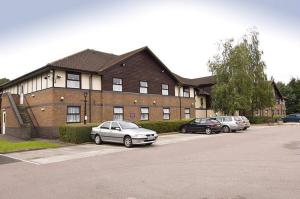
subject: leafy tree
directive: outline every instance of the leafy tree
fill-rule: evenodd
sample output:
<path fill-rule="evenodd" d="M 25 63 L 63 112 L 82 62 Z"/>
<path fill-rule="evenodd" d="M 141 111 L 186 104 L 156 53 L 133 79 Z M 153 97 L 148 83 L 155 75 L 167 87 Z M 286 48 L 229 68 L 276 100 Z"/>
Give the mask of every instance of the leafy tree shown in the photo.
<path fill-rule="evenodd" d="M 287 98 L 286 102 L 287 114 L 298 113 L 300 112 L 300 80 L 298 79 L 292 78 L 288 84 L 285 84 L 281 82 L 278 82 L 277 85 L 280 90 L 285 97 Z"/>
<path fill-rule="evenodd" d="M 262 109 L 273 106 L 274 100 L 274 95 L 271 84 L 268 80 L 264 71 L 266 67 L 265 63 L 261 60 L 262 52 L 259 48 L 258 32 L 252 31 L 249 35 L 245 36 L 242 41 L 234 45 L 234 40 L 232 39 L 228 40 L 223 43 L 219 44 L 219 49 L 220 53 L 214 56 L 208 63 L 209 69 L 215 77 L 217 83 L 213 86 L 212 93 L 212 105 L 215 111 L 221 111 L 227 114 L 232 114 L 237 110 L 244 114 L 251 111 L 253 113 L 254 110 Z"/>
<path fill-rule="evenodd" d="M 1 78 L 0 81 L 0 85 L 1 85 L 10 81 L 9 79 L 5 78 Z"/>

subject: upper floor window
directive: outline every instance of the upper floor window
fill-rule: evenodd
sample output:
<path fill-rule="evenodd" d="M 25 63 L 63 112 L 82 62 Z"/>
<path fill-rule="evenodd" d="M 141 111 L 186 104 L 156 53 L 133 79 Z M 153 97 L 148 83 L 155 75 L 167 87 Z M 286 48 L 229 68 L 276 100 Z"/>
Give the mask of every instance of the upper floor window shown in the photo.
<path fill-rule="evenodd" d="M 122 79 L 118 78 L 113 78 L 113 91 L 118 91 L 122 92 Z"/>
<path fill-rule="evenodd" d="M 190 97 L 190 89 L 188 87 L 184 87 L 183 90 L 183 97 Z"/>
<path fill-rule="evenodd" d="M 71 72 L 67 72 L 67 88 L 80 88 L 81 82 L 80 84 L 81 79 L 80 78 L 80 74 L 78 73 Z"/>
<path fill-rule="evenodd" d="M 147 94 L 148 92 L 148 82 L 146 81 L 140 81 L 140 93 L 142 93 Z"/>
<path fill-rule="evenodd" d="M 149 108 L 147 107 L 142 107 L 141 110 L 141 120 L 149 120 Z"/>
<path fill-rule="evenodd" d="M 169 95 L 169 91 L 168 93 L 169 89 L 169 88 L 167 84 L 162 84 L 162 95 Z"/>

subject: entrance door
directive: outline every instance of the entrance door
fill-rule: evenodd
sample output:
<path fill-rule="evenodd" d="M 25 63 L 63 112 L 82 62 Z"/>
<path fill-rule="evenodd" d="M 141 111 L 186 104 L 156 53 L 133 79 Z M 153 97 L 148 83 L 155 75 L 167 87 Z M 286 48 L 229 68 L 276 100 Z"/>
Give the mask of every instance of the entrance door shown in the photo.
<path fill-rule="evenodd" d="M 7 112 L 3 111 L 2 116 L 2 134 L 5 134 L 6 126 L 6 113 Z"/>

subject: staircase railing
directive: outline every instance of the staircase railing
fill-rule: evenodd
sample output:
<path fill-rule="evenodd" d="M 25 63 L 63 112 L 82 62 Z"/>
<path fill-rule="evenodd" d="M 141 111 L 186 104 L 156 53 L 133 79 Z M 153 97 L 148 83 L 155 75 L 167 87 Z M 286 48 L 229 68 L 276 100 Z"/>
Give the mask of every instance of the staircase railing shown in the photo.
<path fill-rule="evenodd" d="M 38 128 L 39 126 L 39 125 L 34 113 L 33 112 L 29 103 L 28 102 L 26 97 L 24 95 L 24 100 L 26 107 L 27 111 L 28 109 L 30 113 L 28 114 L 33 117 L 31 117 L 33 127 L 34 127 L 35 130 L 37 126 Z"/>
<path fill-rule="evenodd" d="M 17 107 L 13 98 L 11 94 L 12 93 L 7 92 L 9 93 L 6 93 L 8 97 L 9 101 L 14 113 L 17 118 L 18 121 L 21 126 L 24 126 L 24 122 Z"/>

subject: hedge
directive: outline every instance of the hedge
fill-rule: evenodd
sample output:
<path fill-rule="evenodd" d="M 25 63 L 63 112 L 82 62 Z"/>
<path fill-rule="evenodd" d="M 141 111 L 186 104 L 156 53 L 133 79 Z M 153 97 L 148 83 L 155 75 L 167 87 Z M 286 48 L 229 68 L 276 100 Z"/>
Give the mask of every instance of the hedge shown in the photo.
<path fill-rule="evenodd" d="M 85 125 L 81 124 L 77 124 L 75 125 L 66 125 L 59 127 L 59 139 L 64 142 L 73 143 L 78 144 L 92 141 L 90 135 L 92 128 L 99 125 L 95 124 L 89 124 Z"/>
<path fill-rule="evenodd" d="M 188 122 L 192 120 L 173 120 L 168 121 L 143 121 L 137 122 L 137 124 L 144 128 L 153 130 L 157 132 L 158 133 L 178 132 L 181 125 L 188 123 Z"/>
<path fill-rule="evenodd" d="M 266 116 L 247 116 L 247 117 L 249 120 L 251 124 L 258 124 L 271 123 L 278 122 L 281 118 L 281 116 L 268 117 Z"/>
<path fill-rule="evenodd" d="M 66 125 L 59 127 L 59 139 L 64 142 L 73 143 L 78 144 L 92 141 L 90 135 L 92 128 L 99 125 L 100 124 L 89 124 L 85 125 L 81 124 L 73 124 L 71 125 Z M 180 126 L 184 124 L 189 122 L 191 120 L 175 120 L 173 121 L 153 121 L 155 122 L 149 121 L 137 122 L 137 124 L 144 128 L 153 130 L 159 133 L 175 132 L 179 131 Z"/>

